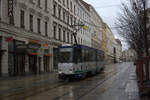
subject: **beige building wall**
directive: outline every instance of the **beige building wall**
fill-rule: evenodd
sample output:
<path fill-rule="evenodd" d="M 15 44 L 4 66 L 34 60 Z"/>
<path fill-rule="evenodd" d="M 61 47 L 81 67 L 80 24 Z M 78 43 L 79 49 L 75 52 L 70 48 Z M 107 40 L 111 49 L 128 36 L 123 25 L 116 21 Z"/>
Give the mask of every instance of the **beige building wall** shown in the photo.
<path fill-rule="evenodd" d="M 91 5 L 90 7 L 91 19 L 92 19 L 91 22 L 91 26 L 92 40 L 92 47 L 99 49 L 101 49 L 102 45 L 103 45 L 102 42 L 102 24 L 103 22 L 101 18 L 96 11 L 95 8 L 94 9 Z"/>
<path fill-rule="evenodd" d="M 114 61 L 115 58 L 116 60 L 116 53 L 113 52 L 118 50 L 115 48 L 117 47 L 117 43 L 113 34 L 110 28 L 106 25 L 106 33 L 107 41 L 106 39 L 107 47 L 106 45 L 107 51 L 106 49 L 107 61 L 109 63 L 113 63 Z M 114 51 L 114 49 L 115 49 L 115 50 Z"/>

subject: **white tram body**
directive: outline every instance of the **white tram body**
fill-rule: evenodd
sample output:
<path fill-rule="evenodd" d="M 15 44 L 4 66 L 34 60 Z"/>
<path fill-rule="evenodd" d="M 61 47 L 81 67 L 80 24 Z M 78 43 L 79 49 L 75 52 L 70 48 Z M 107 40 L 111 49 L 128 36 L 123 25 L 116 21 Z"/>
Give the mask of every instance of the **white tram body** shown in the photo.
<path fill-rule="evenodd" d="M 98 50 L 93 48 L 82 45 L 62 45 L 64 46 L 59 46 L 59 58 L 58 69 L 59 79 L 63 79 L 63 80 L 72 78 L 75 79 L 79 79 L 84 78 L 88 75 L 95 74 L 99 72 L 103 69 L 104 69 L 104 52 L 102 50 Z"/>

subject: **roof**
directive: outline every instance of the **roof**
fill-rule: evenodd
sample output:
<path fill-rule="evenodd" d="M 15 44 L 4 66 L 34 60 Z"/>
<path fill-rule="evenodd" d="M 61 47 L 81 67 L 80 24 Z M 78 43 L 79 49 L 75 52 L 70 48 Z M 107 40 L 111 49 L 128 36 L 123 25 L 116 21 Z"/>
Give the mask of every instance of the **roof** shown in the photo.
<path fill-rule="evenodd" d="M 82 0 L 79 1 L 86 7 L 89 12 L 90 9 L 90 5 L 84 1 Z"/>

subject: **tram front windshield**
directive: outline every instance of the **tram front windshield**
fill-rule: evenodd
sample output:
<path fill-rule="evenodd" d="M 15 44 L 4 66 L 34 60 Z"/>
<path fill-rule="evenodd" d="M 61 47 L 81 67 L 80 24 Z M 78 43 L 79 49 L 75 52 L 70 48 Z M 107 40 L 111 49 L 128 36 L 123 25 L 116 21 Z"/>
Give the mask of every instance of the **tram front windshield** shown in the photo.
<path fill-rule="evenodd" d="M 59 62 L 62 63 L 71 63 L 72 61 L 72 48 L 61 48 L 59 52 Z"/>

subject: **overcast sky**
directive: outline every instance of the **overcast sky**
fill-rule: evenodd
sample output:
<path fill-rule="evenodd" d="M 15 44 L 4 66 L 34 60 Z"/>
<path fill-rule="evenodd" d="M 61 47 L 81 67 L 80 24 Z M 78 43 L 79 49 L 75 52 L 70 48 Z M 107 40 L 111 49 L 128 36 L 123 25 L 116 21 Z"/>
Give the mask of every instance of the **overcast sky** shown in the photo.
<path fill-rule="evenodd" d="M 103 20 L 103 21 L 107 23 L 109 27 L 113 27 L 115 26 L 114 23 L 115 23 L 118 12 L 120 12 L 121 4 L 122 2 L 126 2 L 128 0 L 83 0 L 90 4 L 94 6 L 94 7 L 97 11 Z M 114 29 L 112 29 L 113 33 L 114 34 L 116 38 L 120 38 L 117 33 Z M 126 49 L 127 48 L 126 44 L 122 41 L 123 47 L 124 45 L 123 49 Z"/>

